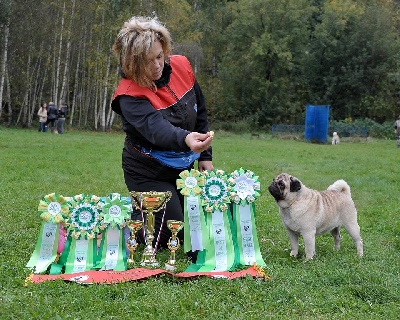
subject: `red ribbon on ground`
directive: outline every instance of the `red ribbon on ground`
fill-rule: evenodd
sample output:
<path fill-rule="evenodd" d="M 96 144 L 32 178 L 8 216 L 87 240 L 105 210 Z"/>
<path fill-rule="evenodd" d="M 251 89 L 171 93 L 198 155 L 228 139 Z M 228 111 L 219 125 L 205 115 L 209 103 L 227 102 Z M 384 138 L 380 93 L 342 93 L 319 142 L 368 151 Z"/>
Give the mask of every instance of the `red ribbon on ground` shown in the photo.
<path fill-rule="evenodd" d="M 93 270 L 71 274 L 46 275 L 34 274 L 29 275 L 25 282 L 25 286 L 26 286 L 32 283 L 39 283 L 47 281 L 51 281 L 60 279 L 66 281 L 75 282 L 81 284 L 112 284 L 131 281 L 135 281 L 144 279 L 162 274 L 166 274 L 178 278 L 193 278 L 201 276 L 212 278 L 224 278 L 229 280 L 242 277 L 250 276 L 258 278 L 262 278 L 266 281 L 270 279 L 264 272 L 262 268 L 256 265 L 253 265 L 247 269 L 238 271 L 230 272 L 225 271 L 221 272 L 190 272 L 172 273 L 162 269 L 155 269 L 137 268 L 124 271 L 97 271 Z"/>

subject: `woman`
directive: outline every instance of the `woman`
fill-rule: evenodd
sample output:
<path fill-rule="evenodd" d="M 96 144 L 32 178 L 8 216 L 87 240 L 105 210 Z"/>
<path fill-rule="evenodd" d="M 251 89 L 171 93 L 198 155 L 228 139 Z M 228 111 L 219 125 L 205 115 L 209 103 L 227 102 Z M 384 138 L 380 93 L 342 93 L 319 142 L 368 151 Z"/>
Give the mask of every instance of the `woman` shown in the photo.
<path fill-rule="evenodd" d="M 213 170 L 211 142 L 214 137 L 210 135 L 204 97 L 187 58 L 183 56 L 171 55 L 171 38 L 169 32 L 156 18 L 142 17 L 133 17 L 123 25 L 113 46 L 113 50 L 120 64 L 122 78 L 115 92 L 111 108 L 121 116 L 123 126 L 126 136 L 122 156 L 122 165 L 125 182 L 129 191 L 172 191 L 172 197 L 167 204 L 161 232 L 159 232 L 162 221 L 163 211 L 155 214 L 155 244 L 159 233 L 158 246 L 166 247 L 171 234 L 164 222 L 170 219 L 183 221 L 183 200 L 176 188 L 176 181 L 180 172 L 194 167 L 194 163 L 197 159 L 199 171 Z M 179 238 L 183 240 L 183 235 L 180 231 Z M 133 215 L 138 218 L 138 211 Z M 139 231 L 139 237 L 143 234 Z"/>
<path fill-rule="evenodd" d="M 41 106 L 39 109 L 37 114 L 39 117 L 39 127 L 38 131 L 41 132 L 47 132 L 47 124 L 46 126 L 47 118 L 47 104 L 43 102 L 42 104 L 41 102 Z"/>
<path fill-rule="evenodd" d="M 63 134 L 64 132 L 65 119 L 67 112 L 67 106 L 63 104 L 60 104 L 57 111 L 57 122 L 56 127 L 58 134 Z"/>
<path fill-rule="evenodd" d="M 50 124 L 51 133 L 55 133 L 55 122 L 57 118 L 57 108 L 54 102 L 49 102 L 48 108 L 47 111 L 47 119 L 46 126 L 48 126 Z"/>

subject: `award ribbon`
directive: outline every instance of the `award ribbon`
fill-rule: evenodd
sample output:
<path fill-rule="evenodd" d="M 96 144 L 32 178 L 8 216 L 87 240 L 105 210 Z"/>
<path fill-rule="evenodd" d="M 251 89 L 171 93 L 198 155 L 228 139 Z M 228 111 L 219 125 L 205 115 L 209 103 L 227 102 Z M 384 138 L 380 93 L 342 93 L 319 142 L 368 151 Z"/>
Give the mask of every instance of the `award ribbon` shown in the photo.
<path fill-rule="evenodd" d="M 98 234 L 102 232 L 105 227 L 102 223 L 101 208 L 103 204 L 98 196 L 86 196 L 82 193 L 73 197 L 69 204 L 71 209 L 69 215 L 65 224 L 68 231 L 68 236 L 63 253 L 60 258 L 60 266 L 65 265 L 65 274 L 87 271 L 94 268 L 96 262 L 97 250 L 96 238 Z M 54 269 L 58 272 L 61 271 Z"/>
<path fill-rule="evenodd" d="M 104 204 L 102 208 L 103 216 L 102 224 L 106 226 L 105 232 L 103 233 L 98 256 L 100 261 L 96 268 L 103 270 L 108 270 L 123 271 L 127 270 L 127 265 L 126 242 L 124 236 L 124 229 L 130 216 L 129 212 L 133 210 L 128 202 L 126 197 L 122 198 L 120 194 L 116 193 L 112 193 L 103 200 Z"/>
<path fill-rule="evenodd" d="M 184 252 L 203 250 L 205 242 L 208 236 L 206 225 L 205 216 L 202 209 L 201 200 L 200 196 L 202 192 L 201 186 L 202 188 L 204 186 L 205 178 L 198 170 L 193 169 L 189 171 L 187 170 L 182 171 L 179 175 L 181 179 L 177 179 L 177 189 L 181 189 L 180 193 L 184 196 L 184 231 Z"/>
<path fill-rule="evenodd" d="M 33 253 L 26 266 L 27 267 L 33 270 L 34 273 L 45 273 L 50 265 L 56 260 L 57 256 L 59 239 L 61 224 L 64 221 L 63 214 L 68 214 L 69 208 L 67 201 L 63 196 L 52 193 L 43 197 L 43 199 L 39 202 L 38 211 L 43 220 L 37 242 Z"/>
<path fill-rule="evenodd" d="M 233 203 L 233 216 L 234 232 L 236 235 L 234 238 L 236 253 L 236 263 L 239 265 L 252 265 L 255 263 L 260 266 L 264 266 L 266 265 L 261 255 L 257 234 L 255 219 L 255 206 L 254 202 L 260 195 L 260 183 L 257 176 L 251 171 L 241 168 L 231 173 L 228 181 L 232 188 L 231 190 L 230 197 Z"/>
<path fill-rule="evenodd" d="M 230 201 L 229 197 L 230 187 L 227 183 L 227 176 L 223 170 L 215 170 L 205 172 L 206 178 L 202 193 L 203 199 L 203 204 L 205 212 L 209 214 L 206 221 L 209 233 L 208 243 L 204 251 L 204 264 L 196 271 L 226 271 L 234 269 L 235 265 L 235 255 L 234 244 L 232 239 L 231 228 L 232 221 L 229 207 Z M 197 264 L 201 264 L 198 260 Z"/>

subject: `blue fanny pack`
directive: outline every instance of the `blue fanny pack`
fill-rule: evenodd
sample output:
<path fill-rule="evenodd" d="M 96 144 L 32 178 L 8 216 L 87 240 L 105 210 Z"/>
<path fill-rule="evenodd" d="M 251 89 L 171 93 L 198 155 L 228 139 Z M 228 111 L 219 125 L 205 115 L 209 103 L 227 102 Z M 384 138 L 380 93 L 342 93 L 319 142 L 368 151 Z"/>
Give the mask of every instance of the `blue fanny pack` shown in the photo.
<path fill-rule="evenodd" d="M 192 163 L 200 157 L 200 154 L 197 154 L 192 151 L 185 152 L 163 151 L 149 149 L 142 147 L 140 152 L 150 155 L 155 158 L 163 164 L 170 167 L 177 169 L 185 169 L 189 167 Z"/>

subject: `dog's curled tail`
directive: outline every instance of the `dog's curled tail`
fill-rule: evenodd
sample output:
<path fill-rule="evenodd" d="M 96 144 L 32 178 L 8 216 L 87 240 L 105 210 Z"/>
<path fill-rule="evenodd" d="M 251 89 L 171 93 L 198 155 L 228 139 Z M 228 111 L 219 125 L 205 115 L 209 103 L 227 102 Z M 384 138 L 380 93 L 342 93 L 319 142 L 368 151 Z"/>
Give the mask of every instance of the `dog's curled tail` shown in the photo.
<path fill-rule="evenodd" d="M 328 187 L 327 190 L 333 190 L 338 192 L 342 192 L 350 196 L 351 196 L 351 192 L 350 187 L 347 183 L 347 182 L 341 179 L 342 180 L 338 180 Z"/>

